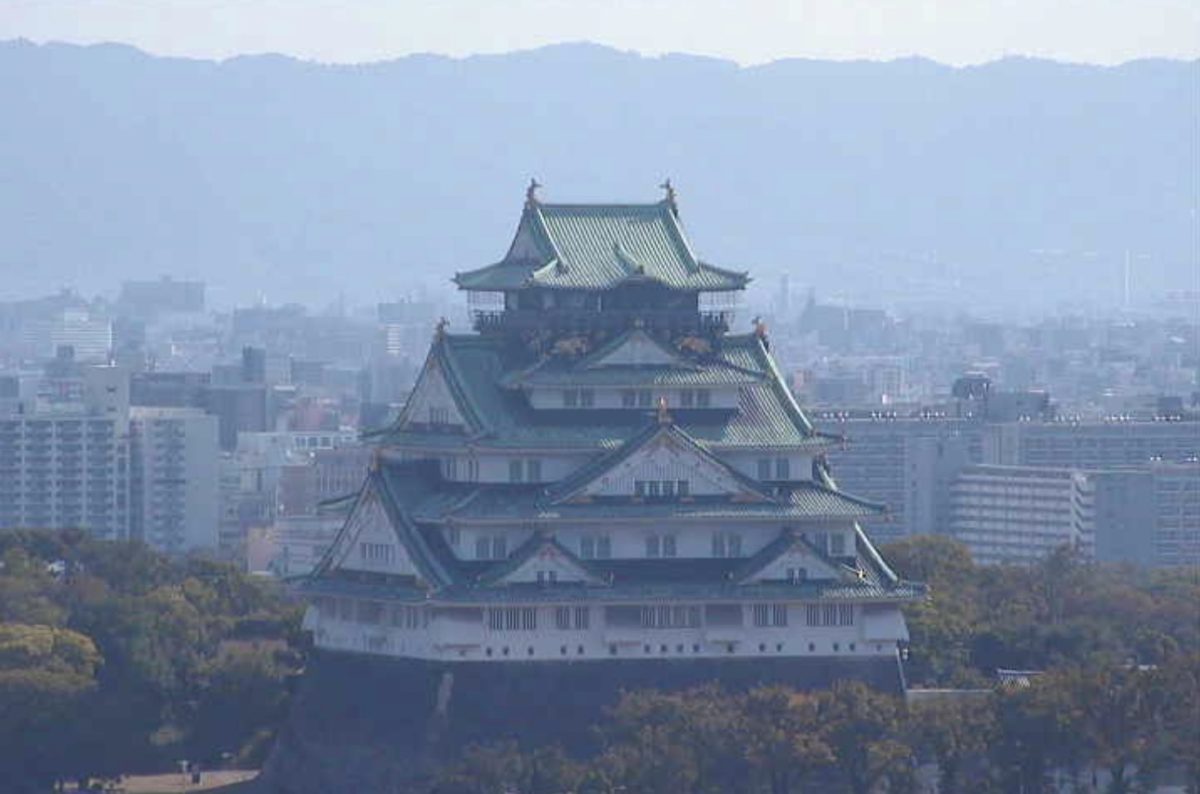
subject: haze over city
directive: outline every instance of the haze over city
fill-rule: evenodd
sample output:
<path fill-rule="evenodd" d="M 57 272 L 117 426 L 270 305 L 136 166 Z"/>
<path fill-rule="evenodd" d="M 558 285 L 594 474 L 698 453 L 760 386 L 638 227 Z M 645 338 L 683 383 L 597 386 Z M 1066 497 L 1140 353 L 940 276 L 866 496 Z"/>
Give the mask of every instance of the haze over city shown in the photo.
<path fill-rule="evenodd" d="M 1188 2 L 565 0 L 366 2 L 362 0 L 9 0 L 0 6 L 0 646 L 0 788 L 5 793 L 222 791 L 228 794 L 657 794 L 1195 792 L 1200 786 L 1200 5 Z"/>

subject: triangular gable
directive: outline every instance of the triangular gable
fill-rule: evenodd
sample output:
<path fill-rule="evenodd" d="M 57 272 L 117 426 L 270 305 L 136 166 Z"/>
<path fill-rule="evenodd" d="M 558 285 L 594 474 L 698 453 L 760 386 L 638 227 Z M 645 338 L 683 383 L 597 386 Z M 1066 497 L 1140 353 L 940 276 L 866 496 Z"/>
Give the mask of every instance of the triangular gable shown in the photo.
<path fill-rule="evenodd" d="M 583 365 L 588 369 L 615 366 L 691 367 L 676 354 L 652 338 L 643 330 L 639 328 L 626 333 L 592 355 Z"/>
<path fill-rule="evenodd" d="M 520 550 L 505 564 L 481 578 L 483 582 L 489 584 L 585 584 L 598 585 L 604 582 L 579 559 L 551 537 L 539 536 L 532 540 L 527 548 Z"/>
<path fill-rule="evenodd" d="M 448 372 L 444 357 L 438 349 L 445 342 L 436 339 L 411 394 L 397 421 L 397 428 L 404 429 L 422 426 L 441 426 L 458 427 L 465 431 L 476 429 L 459 401 L 451 384 L 452 373 Z"/>
<path fill-rule="evenodd" d="M 723 496 L 740 501 L 767 501 L 768 497 L 750 480 L 699 446 L 685 433 L 669 422 L 663 422 L 652 431 L 630 440 L 625 446 L 598 462 L 581 474 L 580 478 L 561 490 L 556 501 L 574 501 L 607 496 L 628 497 L 636 495 L 637 482 L 671 482 L 678 492 L 678 482 L 687 482 L 687 497 L 706 497 Z"/>
<path fill-rule="evenodd" d="M 742 570 L 735 575 L 736 581 L 743 584 L 757 583 L 767 581 L 825 581 L 842 579 L 848 572 L 828 559 L 807 542 L 801 535 L 788 531 L 749 560 Z"/>
<path fill-rule="evenodd" d="M 335 543 L 330 563 L 330 569 L 409 576 L 423 582 L 424 578 L 400 532 L 394 524 L 376 484 L 372 476 L 365 486 Z"/>
<path fill-rule="evenodd" d="M 544 231 L 534 222 L 535 213 L 528 209 L 523 212 L 513 240 L 503 262 L 517 262 L 530 261 L 544 264 L 550 259 L 554 257 L 553 248 Z"/>

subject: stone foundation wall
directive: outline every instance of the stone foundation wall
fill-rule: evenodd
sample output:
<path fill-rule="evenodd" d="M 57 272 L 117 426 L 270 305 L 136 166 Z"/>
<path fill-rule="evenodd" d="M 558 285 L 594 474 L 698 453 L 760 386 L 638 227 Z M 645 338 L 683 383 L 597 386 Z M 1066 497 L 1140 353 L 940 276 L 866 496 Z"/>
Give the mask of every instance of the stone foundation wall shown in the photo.
<path fill-rule="evenodd" d="M 840 679 L 860 679 L 884 691 L 903 692 L 902 672 L 896 658 L 795 658 L 483 663 L 442 663 L 315 651 L 300 684 L 290 715 L 260 779 L 265 793 L 284 794 L 395 794 L 470 743 L 512 738 L 529 745 L 556 743 L 581 754 L 593 749 L 593 727 L 623 691 L 646 688 L 677 690 L 715 681 L 734 690 L 777 682 L 801 689 L 823 689 Z"/>

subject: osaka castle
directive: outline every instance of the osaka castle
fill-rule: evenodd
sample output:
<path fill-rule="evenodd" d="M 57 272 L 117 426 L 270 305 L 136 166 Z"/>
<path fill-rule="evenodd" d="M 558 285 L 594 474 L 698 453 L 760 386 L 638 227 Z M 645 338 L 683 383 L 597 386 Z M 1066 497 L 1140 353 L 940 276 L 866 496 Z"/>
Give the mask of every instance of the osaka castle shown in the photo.
<path fill-rule="evenodd" d="M 585 682 L 590 671 L 638 671 L 702 669 L 716 678 L 740 665 L 792 683 L 821 684 L 843 677 L 866 677 L 892 688 L 903 687 L 898 647 L 908 638 L 900 605 L 922 595 L 922 586 L 897 579 L 858 525 L 884 507 L 838 489 L 824 453 L 842 440 L 814 429 L 778 368 L 763 324 L 734 333 L 730 308 L 750 277 L 700 260 L 689 241 L 669 182 L 664 200 L 643 204 L 545 204 L 530 186 L 512 241 L 500 262 L 455 275 L 456 287 L 468 293 L 473 329 L 462 334 L 440 322 L 414 388 L 394 424 L 373 437 L 378 452 L 325 559 L 300 586 L 309 603 L 304 622 L 319 653 L 415 662 L 443 672 L 570 669 Z"/>

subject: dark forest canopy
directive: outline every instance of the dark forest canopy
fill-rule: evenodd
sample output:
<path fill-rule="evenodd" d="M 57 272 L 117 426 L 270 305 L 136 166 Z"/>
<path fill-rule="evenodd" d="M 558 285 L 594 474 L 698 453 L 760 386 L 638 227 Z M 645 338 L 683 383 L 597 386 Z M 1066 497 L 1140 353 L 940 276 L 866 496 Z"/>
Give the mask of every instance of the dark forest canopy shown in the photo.
<path fill-rule="evenodd" d="M 54 779 L 174 768 L 177 758 L 255 763 L 261 759 L 286 712 L 287 678 L 296 670 L 300 659 L 290 645 L 298 628 L 298 607 L 284 597 L 277 583 L 250 577 L 226 565 L 197 559 L 172 561 L 140 544 L 95 541 L 78 532 L 0 532 L 0 770 L 9 791 L 42 791 Z"/>
<path fill-rule="evenodd" d="M 829 692 L 804 694 L 773 688 L 737 693 L 708 688 L 686 693 L 631 693 L 598 728 L 596 751 L 586 758 L 568 758 L 552 748 L 483 747 L 470 751 L 441 777 L 441 792 L 494 792 L 502 783 L 523 794 L 558 792 L 567 783 L 582 791 L 794 792 L 815 781 L 819 791 L 867 791 L 884 780 L 897 793 L 910 783 L 913 761 L 936 761 L 951 790 L 1033 791 L 1048 769 L 1103 770 L 1125 787 L 1165 774 L 1196 776 L 1198 684 L 1200 651 L 1200 571 L 1154 570 L 1084 563 L 1065 552 L 1029 568 L 975 566 L 961 546 L 947 539 L 916 537 L 883 550 L 900 575 L 930 583 L 930 597 L 907 609 L 912 638 L 907 666 L 910 682 L 925 687 L 975 687 L 983 693 L 963 701 L 906 704 L 852 683 Z M 0 769 L 13 784 L 37 791 L 56 778 L 170 769 L 178 758 L 257 764 L 287 715 L 289 679 L 302 665 L 298 607 L 278 585 L 207 560 L 166 558 L 139 544 L 95 541 L 78 532 L 8 532 L 0 532 Z M 1047 671 L 1026 687 L 993 692 L 997 667 Z M 687 789 L 671 788 L 671 780 L 689 780 Z"/>

